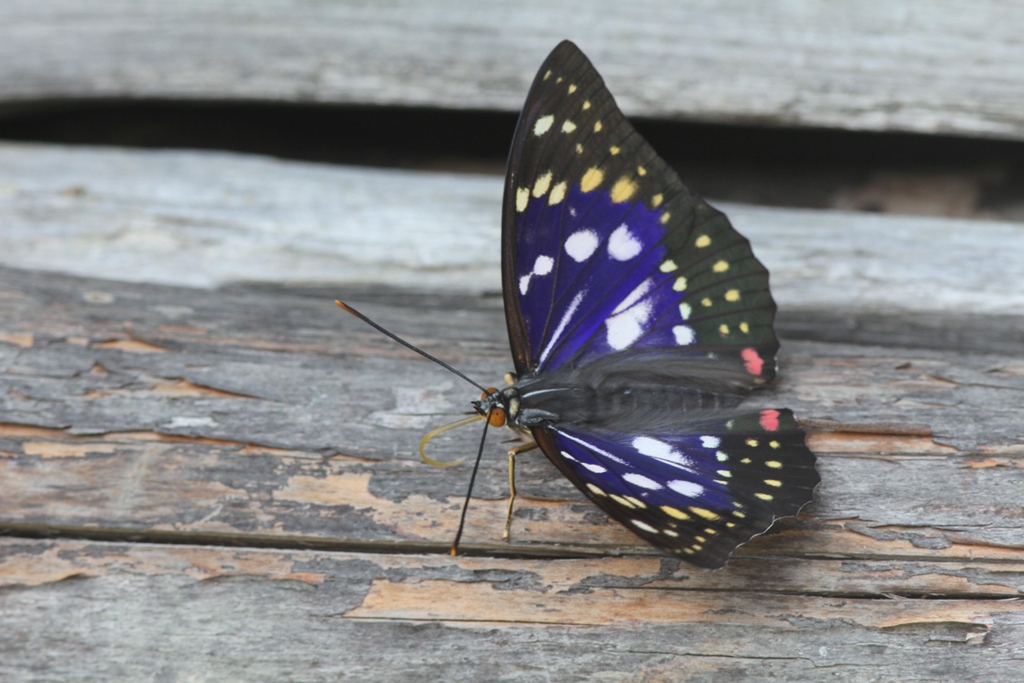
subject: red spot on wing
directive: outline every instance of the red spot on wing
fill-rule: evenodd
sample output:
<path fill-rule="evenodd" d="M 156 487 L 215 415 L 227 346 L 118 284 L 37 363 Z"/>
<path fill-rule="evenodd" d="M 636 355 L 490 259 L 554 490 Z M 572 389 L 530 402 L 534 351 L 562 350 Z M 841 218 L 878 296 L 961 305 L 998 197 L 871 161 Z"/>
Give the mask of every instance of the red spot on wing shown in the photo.
<path fill-rule="evenodd" d="M 770 409 L 761 411 L 760 424 L 766 431 L 773 432 L 778 430 L 779 426 L 779 411 Z"/>
<path fill-rule="evenodd" d="M 745 369 L 752 375 L 760 375 L 764 365 L 764 360 L 761 358 L 756 349 L 749 347 L 741 350 L 741 356 L 744 362 Z"/>

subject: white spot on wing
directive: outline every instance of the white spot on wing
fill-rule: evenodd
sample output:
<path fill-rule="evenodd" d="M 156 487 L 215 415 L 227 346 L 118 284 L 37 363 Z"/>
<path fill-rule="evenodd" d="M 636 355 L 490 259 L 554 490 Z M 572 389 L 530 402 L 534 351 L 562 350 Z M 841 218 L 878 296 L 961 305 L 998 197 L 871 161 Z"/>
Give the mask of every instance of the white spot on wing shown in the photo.
<path fill-rule="evenodd" d="M 644 333 L 650 320 L 652 312 L 652 303 L 642 301 L 643 297 L 653 288 L 653 282 L 649 279 L 643 282 L 637 287 L 612 311 L 612 315 L 606 320 L 607 334 L 607 342 L 612 349 L 623 350 L 629 346 Z"/>
<path fill-rule="evenodd" d="M 538 361 L 542 364 L 545 361 L 553 348 L 558 343 L 563 332 L 568 325 L 583 299 L 587 291 L 582 289 L 573 299 L 541 354 Z"/>
<path fill-rule="evenodd" d="M 644 281 L 629 294 L 623 300 L 612 312 L 613 316 L 631 307 L 645 295 L 648 293 L 653 286 L 651 278 Z"/>
<path fill-rule="evenodd" d="M 704 493 L 704 487 L 692 482 L 682 480 L 668 481 L 668 487 L 672 490 L 684 496 L 691 498 L 696 498 L 700 496 Z"/>
<path fill-rule="evenodd" d="M 623 312 L 608 318 L 605 322 L 607 329 L 607 342 L 610 347 L 616 350 L 622 350 L 628 347 L 644 333 L 652 312 L 651 302 L 643 302 L 632 307 Z"/>
<path fill-rule="evenodd" d="M 692 461 L 684 455 L 673 448 L 670 444 L 660 440 L 649 437 L 641 436 L 633 438 L 632 445 L 640 454 L 655 458 L 661 461 L 679 466 L 685 469 L 692 469 L 693 465 Z"/>
<path fill-rule="evenodd" d="M 643 475 L 632 473 L 623 474 L 623 480 L 640 487 L 652 490 L 657 490 L 663 488 L 661 484 Z"/>
<path fill-rule="evenodd" d="M 713 449 L 718 448 L 721 442 L 720 437 L 710 436 L 700 436 L 703 448 Z"/>
<path fill-rule="evenodd" d="M 519 284 L 520 294 L 525 296 L 528 291 L 531 278 L 534 276 L 543 276 L 548 274 L 553 270 L 554 260 L 548 256 L 542 255 L 537 257 L 531 272 L 520 277 Z"/>
<path fill-rule="evenodd" d="M 630 232 L 626 224 L 622 224 L 612 232 L 609 238 L 608 247 L 608 253 L 614 259 L 620 261 L 625 261 L 636 257 L 641 251 L 643 247 L 642 243 Z"/>
<path fill-rule="evenodd" d="M 563 431 L 558 431 L 563 437 L 580 445 L 612 461 L 623 465 L 628 464 L 626 461 L 590 443 L 573 436 Z"/>
<path fill-rule="evenodd" d="M 600 465 L 580 462 L 581 465 L 590 471 L 596 473 L 601 473 L 608 472 L 606 468 Z"/>
<path fill-rule="evenodd" d="M 577 262 L 582 262 L 591 256 L 596 249 L 599 243 L 599 239 L 597 235 L 594 231 L 586 229 L 575 232 L 566 239 L 564 246 L 566 253 Z"/>
<path fill-rule="evenodd" d="M 672 329 L 677 345 L 684 346 L 692 344 L 695 340 L 695 335 L 694 331 L 691 327 L 684 325 L 676 325 Z"/>

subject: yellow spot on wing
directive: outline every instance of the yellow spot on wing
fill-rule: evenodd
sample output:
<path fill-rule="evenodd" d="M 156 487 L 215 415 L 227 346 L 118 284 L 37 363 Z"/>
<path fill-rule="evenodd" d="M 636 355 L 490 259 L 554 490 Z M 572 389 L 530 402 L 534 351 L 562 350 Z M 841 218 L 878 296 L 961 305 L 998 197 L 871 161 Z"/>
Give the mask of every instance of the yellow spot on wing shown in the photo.
<path fill-rule="evenodd" d="M 729 268 L 729 262 L 721 260 L 712 265 L 712 270 L 716 273 L 721 273 L 726 272 Z"/>
<path fill-rule="evenodd" d="M 646 175 L 647 172 L 644 166 L 638 166 L 637 171 L 638 175 L 642 176 L 641 177 Z"/>
<path fill-rule="evenodd" d="M 563 133 L 570 133 L 576 130 L 577 126 L 572 121 L 567 119 L 567 120 L 563 122 L 561 129 Z"/>
<path fill-rule="evenodd" d="M 678 537 L 678 533 L 674 531 L 669 529 L 664 529 L 663 533 L 673 538 Z"/>
<path fill-rule="evenodd" d="M 554 115 L 548 115 L 538 119 L 535 123 L 533 132 L 537 136 L 541 136 L 547 132 L 550 129 L 554 122 Z"/>
<path fill-rule="evenodd" d="M 678 267 L 676 263 L 672 260 L 668 259 L 659 266 L 659 270 L 664 273 L 674 272 Z"/>
<path fill-rule="evenodd" d="M 610 497 L 616 502 L 623 506 L 634 510 L 636 506 L 624 498 L 615 494 L 610 494 Z"/>
<path fill-rule="evenodd" d="M 755 493 L 755 496 L 760 499 L 765 501 L 769 501 L 773 500 L 773 496 L 768 494 L 762 493 Z"/>
<path fill-rule="evenodd" d="M 773 449 L 777 449 L 780 447 L 780 443 L 775 440 L 771 440 L 773 441 L 769 442 L 769 446 Z"/>
<path fill-rule="evenodd" d="M 737 289 L 730 289 L 725 293 L 724 297 L 726 301 L 731 302 L 737 302 L 740 298 L 740 291 Z"/>
<path fill-rule="evenodd" d="M 654 195 L 651 199 L 651 204 L 652 208 L 656 208 L 662 204 L 663 200 L 663 195 L 661 193 Z"/>
<path fill-rule="evenodd" d="M 779 480 L 769 479 L 764 480 L 764 482 L 768 485 L 774 487 L 781 487 L 783 483 Z"/>
<path fill-rule="evenodd" d="M 582 110 L 588 110 L 591 106 L 591 104 L 589 100 L 585 100 L 582 106 Z"/>
<path fill-rule="evenodd" d="M 567 183 L 563 181 L 554 186 L 551 190 L 548 201 L 549 205 L 555 205 L 561 202 L 565 196 L 567 188 Z"/>
<path fill-rule="evenodd" d="M 546 81 L 551 76 L 552 72 L 553 71 L 549 70 L 544 74 L 543 79 Z"/>
<path fill-rule="evenodd" d="M 632 524 L 633 524 L 639 528 L 649 532 L 650 533 L 658 533 L 657 529 L 640 520 L 630 520 Z"/>
<path fill-rule="evenodd" d="M 741 332 L 745 334 L 749 333 L 749 326 L 747 322 L 741 322 L 739 326 Z"/>
<path fill-rule="evenodd" d="M 685 548 L 682 550 L 686 553 L 691 555 L 695 553 L 694 552 L 691 548 Z"/>
<path fill-rule="evenodd" d="M 552 178 L 552 174 L 550 171 L 537 178 L 532 193 L 535 198 L 539 198 L 548 192 Z"/>
<path fill-rule="evenodd" d="M 733 511 L 733 515 L 738 518 L 743 519 L 745 518 L 745 514 L 738 511 Z"/>
<path fill-rule="evenodd" d="M 603 126 L 600 120 L 594 123 L 594 133 L 599 132 L 602 130 Z"/>
<path fill-rule="evenodd" d="M 730 332 L 729 328 L 727 324 L 721 324 L 719 328 L 719 331 L 721 335 L 728 335 Z"/>
<path fill-rule="evenodd" d="M 648 506 L 644 502 L 637 498 L 630 496 L 625 496 L 623 497 L 634 505 L 639 508 L 645 508 Z"/>
<path fill-rule="evenodd" d="M 748 438 L 745 443 L 749 446 L 751 447 L 755 447 L 756 448 L 759 444 L 758 440 L 752 438 Z"/>
<path fill-rule="evenodd" d="M 782 468 L 782 463 L 775 460 L 765 461 L 765 465 L 769 468 L 778 469 Z"/>
<path fill-rule="evenodd" d="M 695 507 L 690 506 L 689 509 L 692 513 L 709 521 L 715 521 L 721 518 L 719 515 L 709 510 L 703 508 Z"/>
<path fill-rule="evenodd" d="M 664 225 L 667 224 L 670 219 L 671 214 L 668 212 L 664 212 L 659 218 L 659 222 Z"/>
<path fill-rule="evenodd" d="M 580 190 L 585 193 L 595 190 L 603 181 L 604 177 L 603 173 L 598 167 L 592 167 L 585 172 L 580 182 Z"/>
<path fill-rule="evenodd" d="M 742 464 L 749 464 L 752 462 L 750 458 L 743 458 L 741 461 Z"/>
<path fill-rule="evenodd" d="M 584 148 L 583 148 L 582 144 L 577 143 L 575 147 L 577 154 L 582 154 Z"/>
<path fill-rule="evenodd" d="M 638 184 L 627 176 L 623 176 L 616 181 L 611 190 L 610 195 L 612 203 L 622 203 L 627 201 L 635 194 L 638 189 Z"/>
<path fill-rule="evenodd" d="M 523 212 L 527 207 L 529 199 L 529 188 L 519 187 L 516 192 L 516 208 L 517 212 Z"/>
<path fill-rule="evenodd" d="M 707 297 L 706 297 L 701 300 L 701 304 L 705 307 L 710 307 L 714 304 L 713 303 L 711 299 Z"/>
<path fill-rule="evenodd" d="M 575 84 L 571 84 L 568 89 L 568 94 L 572 94 L 577 90 L 577 86 Z"/>
<path fill-rule="evenodd" d="M 699 248 L 705 248 L 711 244 L 711 239 L 707 234 L 702 234 L 697 238 L 695 242 L 695 246 Z"/>
<path fill-rule="evenodd" d="M 619 147 L 614 145 L 609 148 L 609 151 L 611 155 L 616 155 L 621 151 Z"/>
<path fill-rule="evenodd" d="M 587 488 L 593 493 L 600 496 L 607 496 L 606 492 L 592 483 L 587 483 Z"/>
<path fill-rule="evenodd" d="M 682 520 L 688 520 L 692 518 L 689 515 L 682 511 L 676 508 L 669 506 L 661 506 L 661 510 L 668 515 L 676 518 Z"/>
<path fill-rule="evenodd" d="M 683 276 L 679 276 L 673 284 L 673 290 L 678 292 L 686 290 L 687 285 L 687 279 Z"/>

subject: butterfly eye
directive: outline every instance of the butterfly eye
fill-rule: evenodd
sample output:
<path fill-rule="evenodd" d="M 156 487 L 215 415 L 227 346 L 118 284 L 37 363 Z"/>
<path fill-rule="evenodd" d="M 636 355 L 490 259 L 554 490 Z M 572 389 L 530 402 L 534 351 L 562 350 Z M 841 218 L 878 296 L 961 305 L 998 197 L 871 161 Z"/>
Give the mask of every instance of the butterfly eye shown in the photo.
<path fill-rule="evenodd" d="M 494 427 L 501 427 L 505 425 L 506 421 L 506 415 L 504 409 L 496 407 L 491 411 L 489 419 L 489 424 Z"/>

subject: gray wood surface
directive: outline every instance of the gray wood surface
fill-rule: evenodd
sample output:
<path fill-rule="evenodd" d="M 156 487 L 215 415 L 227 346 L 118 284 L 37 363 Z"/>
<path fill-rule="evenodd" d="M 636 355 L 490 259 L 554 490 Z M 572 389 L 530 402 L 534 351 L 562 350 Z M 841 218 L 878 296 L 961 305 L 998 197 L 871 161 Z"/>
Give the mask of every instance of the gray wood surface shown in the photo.
<path fill-rule="evenodd" d="M 150 151 L 0 142 L 0 264 L 124 280 L 209 287 L 235 282 L 374 284 L 474 293 L 500 292 L 499 259 L 501 177 L 345 167 L 277 160 L 240 154 L 186 151 Z M 720 203 L 772 273 L 772 290 L 784 311 L 837 311 L 854 317 L 863 313 L 916 316 L 1020 316 L 1024 310 L 1024 225 L 1017 223 L 772 208 Z"/>
<path fill-rule="evenodd" d="M 499 178 L 351 169 L 213 153 L 153 152 L 4 144 L 0 148 L 0 633 L 0 679 L 16 681 L 139 680 L 489 680 L 508 681 L 965 680 L 1018 681 L 1024 650 L 1024 389 L 1021 226 L 1009 223 L 725 207 L 769 267 L 781 307 L 782 375 L 759 400 L 793 408 L 808 430 L 823 479 L 811 507 L 740 549 L 725 570 L 705 573 L 659 555 L 592 507 L 537 453 L 519 459 L 519 498 L 510 541 L 501 540 L 506 495 L 505 436 L 491 439 L 470 508 L 463 557 L 447 558 L 468 476 L 467 465 L 440 470 L 421 463 L 415 449 L 424 431 L 464 414 L 476 392 L 337 310 L 331 301 L 340 295 L 404 337 L 488 384 L 511 368 L 497 283 Z M 479 433 L 467 428 L 431 444 L 435 457 L 453 459 L 473 452 Z"/>
<path fill-rule="evenodd" d="M 563 37 L 576 40 L 604 75 L 628 115 L 886 131 L 936 132 L 1021 139 L 1024 135 L 1024 116 L 1019 105 L 1024 82 L 1024 46 L 1019 39 L 1024 6 L 1001 0 L 914 0 L 837 3 L 828 0 L 695 2 L 476 2 L 472 0 L 328 3 L 311 0 L 9 0 L 0 5 L 0 101 L 10 104 L 73 98 L 157 98 L 377 104 L 518 111 L 538 64 Z"/>
<path fill-rule="evenodd" d="M 586 503 L 541 456 L 523 457 L 519 467 L 521 495 L 509 543 L 499 539 L 505 504 L 504 444 L 491 442 L 473 499 L 464 549 L 477 556 L 445 557 L 457 520 L 468 468 L 433 469 L 419 462 L 414 450 L 422 432 L 463 412 L 473 392 L 332 308 L 337 292 L 434 354 L 480 378 L 497 377 L 510 366 L 498 298 L 340 285 L 326 290 L 253 285 L 206 290 L 1 269 L 0 287 L 4 398 L 0 408 L 0 488 L 0 629 L 0 673 L 18 681 L 87 680 L 103 677 L 150 680 L 431 680 L 456 662 L 455 680 L 736 680 L 738 675 L 812 681 L 901 679 L 1016 681 L 1024 648 L 1024 520 L 1021 415 L 1024 373 L 1018 356 L 787 339 L 781 380 L 765 399 L 794 408 L 808 427 L 823 479 L 813 506 L 742 548 L 724 571 L 703 572 L 658 555 Z M 477 433 L 466 430 L 435 446 L 434 455 L 448 459 L 471 452 Z"/>

